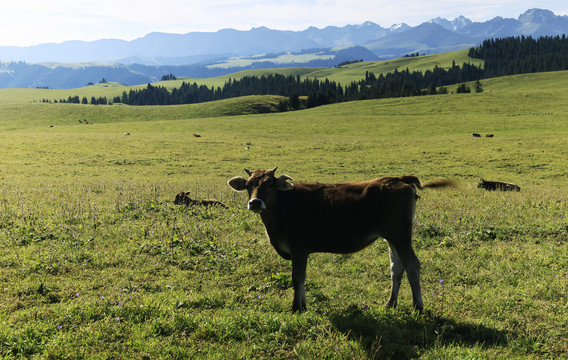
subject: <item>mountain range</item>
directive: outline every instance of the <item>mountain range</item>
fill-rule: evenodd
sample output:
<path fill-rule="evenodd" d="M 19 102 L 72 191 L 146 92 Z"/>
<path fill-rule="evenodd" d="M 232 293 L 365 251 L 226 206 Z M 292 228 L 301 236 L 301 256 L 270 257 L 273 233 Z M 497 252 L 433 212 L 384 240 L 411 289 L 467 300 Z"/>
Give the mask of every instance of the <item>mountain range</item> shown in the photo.
<path fill-rule="evenodd" d="M 17 76 L 9 62 L 44 63 L 78 63 L 93 62 L 128 69 L 134 64 L 143 65 L 152 71 L 136 73 L 150 80 L 173 69 L 176 76 L 207 77 L 255 67 L 314 66 L 333 66 L 345 60 L 382 60 L 401 57 L 407 54 L 430 54 L 458 50 L 478 45 L 487 38 L 515 36 L 554 36 L 568 33 L 568 16 L 557 16 L 551 10 L 530 9 L 516 19 L 499 17 L 483 22 L 474 22 L 463 16 L 451 20 L 436 18 L 415 27 L 399 24 L 386 28 L 369 21 L 359 25 L 348 25 L 343 27 L 329 26 L 322 29 L 311 27 L 302 31 L 283 31 L 260 27 L 245 31 L 225 29 L 214 32 L 192 32 L 185 34 L 151 33 L 141 38 L 130 41 L 114 39 L 104 39 L 90 42 L 78 41 L 67 41 L 59 44 L 53 43 L 24 47 L 0 47 L 0 87 L 27 86 L 67 87 L 76 85 L 49 82 L 14 81 Z M 142 81 L 140 77 L 131 76 L 135 82 Z M 57 68 L 52 65 L 44 68 Z"/>

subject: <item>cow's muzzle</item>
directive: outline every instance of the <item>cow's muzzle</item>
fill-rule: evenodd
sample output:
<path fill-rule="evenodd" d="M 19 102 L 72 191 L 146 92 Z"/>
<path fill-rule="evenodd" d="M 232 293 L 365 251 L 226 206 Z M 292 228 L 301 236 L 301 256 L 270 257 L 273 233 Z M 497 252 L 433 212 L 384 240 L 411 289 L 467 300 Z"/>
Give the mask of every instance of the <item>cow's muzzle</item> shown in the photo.
<path fill-rule="evenodd" d="M 256 213 L 259 213 L 266 209 L 266 206 L 263 200 L 262 199 L 254 198 L 252 199 L 250 199 L 248 203 L 248 209 Z"/>

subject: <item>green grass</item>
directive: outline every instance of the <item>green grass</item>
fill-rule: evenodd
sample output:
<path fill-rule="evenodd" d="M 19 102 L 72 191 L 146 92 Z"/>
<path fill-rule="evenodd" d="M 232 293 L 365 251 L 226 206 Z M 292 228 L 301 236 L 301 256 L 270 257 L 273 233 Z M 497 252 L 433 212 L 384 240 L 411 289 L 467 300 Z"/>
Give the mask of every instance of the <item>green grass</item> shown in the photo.
<path fill-rule="evenodd" d="M 524 359 L 566 357 L 568 309 L 567 187 L 568 71 L 485 80 L 483 93 L 352 102 L 287 113 L 233 115 L 272 100 L 259 97 L 188 106 L 144 107 L 28 103 L 27 90 L 14 90 L 10 100 L 0 100 L 0 352 L 4 358 L 235 358 Z M 343 181 L 413 173 L 424 181 L 448 177 L 458 180 L 458 188 L 421 191 L 417 209 L 415 247 L 422 264 L 425 314 L 413 313 L 409 285 L 404 282 L 397 310 L 384 308 L 389 289 L 388 250 L 382 240 L 354 255 L 314 254 L 308 262 L 307 313 L 291 315 L 290 263 L 280 259 L 269 244 L 258 216 L 245 210 L 245 195 L 231 191 L 225 182 L 234 175 L 244 175 L 243 168 L 274 168 L 298 180 Z M 228 209 L 185 208 L 172 205 L 176 192 L 190 189 L 195 198 L 216 198 L 228 204 Z M 516 183 L 523 189 L 518 193 L 487 192 L 476 189 L 477 177 Z M 471 138 L 471 132 L 492 133 L 494 138 Z"/>
<path fill-rule="evenodd" d="M 392 72 L 396 69 L 401 70 L 409 69 L 409 71 L 423 71 L 430 70 L 437 66 L 441 68 L 450 68 L 453 62 L 460 66 L 464 63 L 470 63 L 477 66 L 483 63 L 483 60 L 470 58 L 467 56 L 469 49 L 459 51 L 415 57 L 402 58 L 384 61 L 376 61 L 355 63 L 331 69 L 327 68 L 322 68 L 314 71 L 307 77 L 323 78 L 327 78 L 345 85 L 349 84 L 354 81 L 356 82 L 363 78 L 366 71 L 374 73 L 375 75 L 384 74 Z"/>

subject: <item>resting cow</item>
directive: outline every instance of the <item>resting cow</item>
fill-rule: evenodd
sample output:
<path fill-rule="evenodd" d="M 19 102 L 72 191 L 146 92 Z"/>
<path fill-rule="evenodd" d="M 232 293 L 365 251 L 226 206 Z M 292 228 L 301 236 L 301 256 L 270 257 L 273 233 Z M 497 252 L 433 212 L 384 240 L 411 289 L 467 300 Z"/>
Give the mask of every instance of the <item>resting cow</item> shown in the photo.
<path fill-rule="evenodd" d="M 521 190 L 519 186 L 514 184 L 502 182 L 494 181 L 486 181 L 482 179 L 480 179 L 478 183 L 478 188 L 482 188 L 491 191 L 501 190 L 502 191 L 519 191 Z"/>
<path fill-rule="evenodd" d="M 412 290 L 414 307 L 419 310 L 423 309 L 420 282 L 420 263 L 412 247 L 412 229 L 418 189 L 452 185 L 451 181 L 443 180 L 422 185 L 416 176 L 386 177 L 367 181 L 332 184 L 288 182 L 291 178 L 286 175 L 275 177 L 276 169 L 247 171 L 249 178 L 235 177 L 229 180 L 227 184 L 237 191 L 247 190 L 249 196 L 248 209 L 260 214 L 270 242 L 281 257 L 287 260 L 292 260 L 292 280 L 294 291 L 293 312 L 306 310 L 305 299 L 305 284 L 307 259 L 310 254 L 316 252 L 325 252 L 345 254 L 359 251 L 372 243 L 379 237 L 386 239 L 389 246 L 392 286 L 387 306 L 396 307 L 400 285 L 405 270 Z"/>
<path fill-rule="evenodd" d="M 185 192 L 183 191 L 176 195 L 174 202 L 175 205 L 183 205 L 190 206 L 194 205 L 203 206 L 220 206 L 226 208 L 227 206 L 222 202 L 215 199 L 194 200 L 190 198 L 190 191 Z"/>

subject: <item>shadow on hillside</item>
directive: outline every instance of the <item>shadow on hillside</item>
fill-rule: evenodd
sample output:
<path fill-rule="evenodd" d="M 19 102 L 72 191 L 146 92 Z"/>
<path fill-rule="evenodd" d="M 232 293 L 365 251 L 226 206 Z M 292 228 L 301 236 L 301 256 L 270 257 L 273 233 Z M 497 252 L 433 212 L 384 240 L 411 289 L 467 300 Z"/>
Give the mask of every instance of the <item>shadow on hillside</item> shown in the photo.
<path fill-rule="evenodd" d="M 484 326 L 459 322 L 455 320 L 434 315 L 427 312 L 425 315 L 407 314 L 397 311 L 388 310 L 381 312 L 351 306 L 342 312 L 331 316 L 331 321 L 337 330 L 347 335 L 351 339 L 359 342 L 366 350 L 370 359 L 409 359 L 419 357 L 420 350 L 435 347 L 441 347 L 452 344 L 464 347 L 473 346 L 481 348 L 488 348 L 506 345 L 509 332 L 495 329 Z"/>

